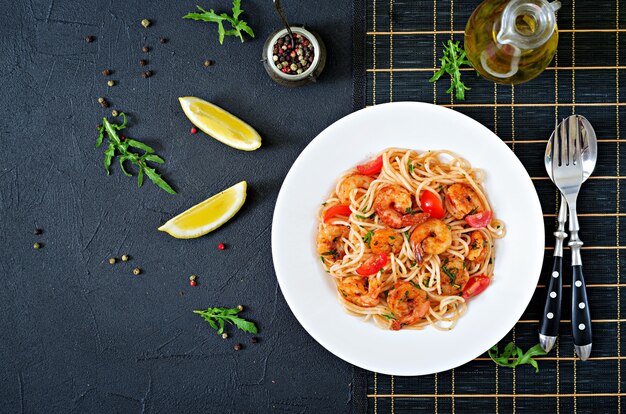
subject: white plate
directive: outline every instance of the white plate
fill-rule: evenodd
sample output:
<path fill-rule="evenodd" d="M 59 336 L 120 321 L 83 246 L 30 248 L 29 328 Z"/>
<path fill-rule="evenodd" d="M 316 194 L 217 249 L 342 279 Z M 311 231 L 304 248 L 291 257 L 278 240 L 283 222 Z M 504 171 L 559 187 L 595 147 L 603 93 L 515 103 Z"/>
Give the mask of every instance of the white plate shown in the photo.
<path fill-rule="evenodd" d="M 403 102 L 375 106 L 354 113 L 338 121 L 326 129 L 309 144 L 294 163 L 283 184 L 276 203 L 272 232 L 272 252 L 277 277 L 285 299 L 298 320 L 311 336 L 332 353 L 351 364 L 376 372 L 393 375 L 424 375 L 451 369 L 472 360 L 486 351 L 508 333 L 519 319 L 530 301 L 539 279 L 544 251 L 544 228 L 541 208 L 536 191 L 527 172 L 513 153 L 496 135 L 474 120 L 453 110 L 424 103 Z M 334 187 L 337 179 L 342 173 L 387 147 L 399 147 L 420 150 L 449 149 L 467 159 L 475 167 L 486 171 L 485 187 L 496 217 L 504 221 L 507 229 L 506 237 L 496 242 L 496 263 L 494 279 L 488 289 L 469 303 L 468 310 L 453 330 L 444 332 L 435 329 L 388 331 L 345 313 L 336 296 L 336 284 L 322 269 L 315 246 L 318 208 Z"/>

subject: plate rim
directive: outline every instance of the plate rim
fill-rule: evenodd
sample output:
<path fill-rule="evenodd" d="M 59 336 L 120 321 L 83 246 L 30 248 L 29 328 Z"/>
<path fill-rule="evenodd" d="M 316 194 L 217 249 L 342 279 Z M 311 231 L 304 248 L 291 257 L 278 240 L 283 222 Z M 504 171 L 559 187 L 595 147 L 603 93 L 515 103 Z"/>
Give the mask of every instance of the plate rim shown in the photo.
<path fill-rule="evenodd" d="M 276 248 L 278 236 L 274 226 L 283 202 L 284 190 L 294 170 L 308 154 L 315 142 L 339 124 L 360 116 L 365 112 L 392 110 L 396 107 L 404 107 L 418 111 L 423 110 L 441 111 L 472 123 L 496 145 L 511 153 L 511 160 L 519 171 L 522 177 L 531 186 L 533 196 L 531 202 L 534 206 L 533 210 L 538 211 L 538 222 L 542 231 L 539 234 L 536 263 L 537 267 L 536 274 L 533 278 L 535 287 L 541 276 L 544 255 L 545 237 L 545 226 L 543 220 L 543 214 L 538 194 L 527 170 L 519 159 L 503 141 L 500 137 L 476 120 L 464 114 L 449 108 L 424 102 L 406 101 L 374 105 L 355 111 L 335 121 L 315 136 L 300 153 L 291 166 L 282 183 L 277 197 L 272 218 L 272 231 L 271 235 L 272 257 L 276 278 L 284 298 L 292 313 L 303 328 L 315 341 L 332 354 L 346 362 L 360 368 L 372 371 L 368 364 L 356 361 L 348 355 L 335 348 L 330 347 L 310 325 L 309 322 L 303 321 L 303 316 L 294 311 L 291 301 L 295 299 L 289 293 L 285 294 L 284 286 L 278 271 L 277 256 Z M 466 360 L 454 363 L 442 369 L 430 372 L 416 373 L 402 372 L 377 368 L 374 372 L 388 375 L 403 376 L 420 376 L 447 371 L 468 363 L 488 350 L 488 348 Z M 508 328 L 503 337 L 515 326 L 527 308 L 536 290 L 535 288 L 526 290 L 523 300 L 525 305 L 515 316 L 515 322 Z M 368 154 L 365 150 L 363 155 Z"/>

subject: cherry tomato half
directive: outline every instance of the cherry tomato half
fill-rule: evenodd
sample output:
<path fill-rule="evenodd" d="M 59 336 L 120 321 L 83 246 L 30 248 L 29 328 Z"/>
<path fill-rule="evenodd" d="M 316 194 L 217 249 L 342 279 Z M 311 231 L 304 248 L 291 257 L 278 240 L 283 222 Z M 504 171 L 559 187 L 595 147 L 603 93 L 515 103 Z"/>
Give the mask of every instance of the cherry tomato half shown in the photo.
<path fill-rule="evenodd" d="M 372 175 L 380 173 L 382 169 L 383 163 L 382 156 L 378 156 L 377 158 L 366 163 L 359 165 L 356 167 L 359 173 L 366 175 Z"/>
<path fill-rule="evenodd" d="M 350 216 L 351 212 L 350 207 L 346 205 L 344 205 L 338 204 L 340 205 L 336 205 L 329 208 L 324 215 L 324 223 L 327 223 L 332 219 L 337 216 Z"/>
<path fill-rule="evenodd" d="M 467 300 L 482 293 L 488 286 L 491 280 L 488 276 L 481 275 L 479 276 L 474 276 L 469 279 L 463 290 L 463 299 Z"/>
<path fill-rule="evenodd" d="M 379 253 L 381 254 L 375 255 L 370 258 L 362 265 L 356 269 L 356 273 L 362 276 L 369 276 L 375 274 L 383 268 L 387 263 L 387 255 L 384 253 Z"/>
<path fill-rule="evenodd" d="M 426 190 L 421 193 L 420 198 L 421 207 L 424 212 L 429 213 L 430 217 L 438 219 L 442 219 L 445 215 L 445 211 L 443 207 L 442 203 L 436 195 L 430 191 Z"/>
<path fill-rule="evenodd" d="M 483 228 L 487 226 L 491 221 L 493 216 L 492 211 L 487 210 L 483 212 L 467 216 L 465 220 L 469 225 L 475 228 Z"/>

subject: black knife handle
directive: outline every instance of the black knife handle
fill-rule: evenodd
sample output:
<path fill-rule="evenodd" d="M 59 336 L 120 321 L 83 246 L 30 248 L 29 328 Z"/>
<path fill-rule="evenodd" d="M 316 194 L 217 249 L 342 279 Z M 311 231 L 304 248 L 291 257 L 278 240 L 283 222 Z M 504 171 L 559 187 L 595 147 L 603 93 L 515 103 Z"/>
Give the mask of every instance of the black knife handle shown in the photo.
<path fill-rule="evenodd" d="M 550 272 L 544 309 L 541 320 L 539 332 L 543 335 L 553 337 L 558 336 L 561 314 L 562 282 L 562 256 L 554 256 L 554 263 L 551 274 Z"/>
<path fill-rule="evenodd" d="M 575 265 L 571 267 L 573 271 L 572 284 L 572 332 L 574 345 L 579 346 L 584 346 L 592 343 L 592 333 L 591 320 L 584 278 L 582 270 L 582 265 Z"/>

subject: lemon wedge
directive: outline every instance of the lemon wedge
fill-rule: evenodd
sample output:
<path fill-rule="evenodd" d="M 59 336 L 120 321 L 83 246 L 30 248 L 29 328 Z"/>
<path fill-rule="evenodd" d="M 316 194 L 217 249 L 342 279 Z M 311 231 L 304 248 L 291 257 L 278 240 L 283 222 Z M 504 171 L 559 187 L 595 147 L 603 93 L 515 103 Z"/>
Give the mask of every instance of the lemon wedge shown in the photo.
<path fill-rule="evenodd" d="M 166 232 L 175 238 L 184 239 L 196 238 L 206 234 L 216 229 L 225 223 L 237 213 L 245 202 L 246 196 L 247 184 L 245 180 L 194 206 L 165 223 L 157 230 Z"/>
<path fill-rule="evenodd" d="M 219 107 L 211 103 L 195 97 L 180 97 L 179 101 L 185 114 L 192 123 L 204 132 L 221 142 L 234 148 L 246 151 L 253 151 L 261 146 L 261 136 L 249 125 L 240 119 Z"/>

